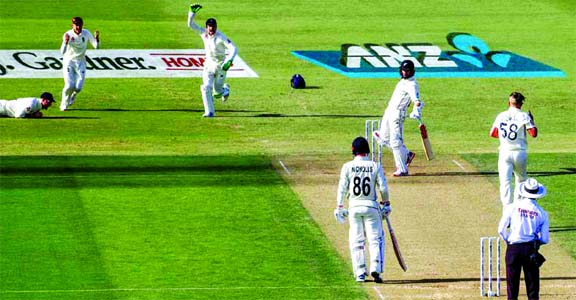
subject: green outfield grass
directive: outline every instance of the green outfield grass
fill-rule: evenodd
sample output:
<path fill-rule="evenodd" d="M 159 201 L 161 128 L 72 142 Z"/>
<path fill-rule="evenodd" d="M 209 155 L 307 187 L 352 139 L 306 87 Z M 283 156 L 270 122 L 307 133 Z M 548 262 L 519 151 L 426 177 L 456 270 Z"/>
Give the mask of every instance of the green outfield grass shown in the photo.
<path fill-rule="evenodd" d="M 213 298 L 232 299 L 255 298 L 284 299 L 288 298 L 349 299 L 362 298 L 363 291 L 347 278 L 344 265 L 307 215 L 296 197 L 270 166 L 269 159 L 256 157 L 198 157 L 125 156 L 67 157 L 4 157 L 0 195 L 2 199 L 2 250 L 0 275 L 3 299 L 29 299 L 57 297 L 61 299 L 115 299 L 119 298 L 158 299 L 202 299 Z"/>
<path fill-rule="evenodd" d="M 528 176 L 533 177 L 548 188 L 548 193 L 546 197 L 538 201 L 541 206 L 549 212 L 550 222 L 550 230 L 553 238 L 551 242 L 561 244 L 570 252 L 572 257 L 576 259 L 576 201 L 576 190 L 569 188 L 574 181 L 575 177 L 576 156 L 572 153 L 537 153 L 529 155 Z M 471 154 L 462 156 L 478 167 L 480 171 L 492 177 L 495 185 L 499 187 L 497 168 L 497 154 Z"/>
<path fill-rule="evenodd" d="M 226 104 L 216 103 L 217 119 L 201 119 L 200 78 L 176 79 L 93 79 L 88 72 L 85 87 L 70 111 L 60 112 L 55 104 L 41 120 L 0 119 L 0 299 L 276 299 L 363 299 L 369 296 L 352 279 L 349 263 L 340 258 L 288 186 L 270 166 L 281 157 L 334 156 L 348 158 L 351 140 L 362 133 L 365 118 L 380 119 L 397 79 L 350 79 L 293 57 L 292 50 L 339 50 L 342 44 L 429 42 L 451 51 L 445 36 L 451 32 L 467 32 L 482 38 L 495 50 L 510 51 L 564 70 L 567 78 L 469 79 L 418 79 L 425 106 L 424 116 L 437 155 L 461 155 L 496 181 L 497 140 L 487 137 L 491 124 L 513 90 L 522 91 L 541 131 L 538 139 L 529 141 L 529 174 L 545 184 L 550 192 L 542 203 L 552 216 L 552 241 L 560 243 L 576 258 L 575 195 L 573 191 L 576 141 L 575 124 L 576 67 L 572 58 L 576 43 L 574 1 L 430 1 L 374 2 L 358 1 L 208 1 L 198 17 L 199 24 L 209 17 L 217 17 L 220 29 L 239 46 L 239 55 L 261 76 L 255 79 L 231 78 L 232 96 Z M 73 16 L 83 16 L 86 29 L 101 31 L 102 49 L 202 49 L 201 39 L 185 26 L 189 1 L 148 0 L 136 1 L 76 1 L 70 4 L 53 1 L 0 1 L 0 49 L 58 49 Z M 35 96 L 46 90 L 59 95 L 64 82 L 60 79 L 0 79 L 0 99 Z M 420 150 L 417 123 L 409 119 L 406 123 L 406 144 Z M 291 90 L 288 83 L 293 73 L 302 73 L 311 89 Z"/>

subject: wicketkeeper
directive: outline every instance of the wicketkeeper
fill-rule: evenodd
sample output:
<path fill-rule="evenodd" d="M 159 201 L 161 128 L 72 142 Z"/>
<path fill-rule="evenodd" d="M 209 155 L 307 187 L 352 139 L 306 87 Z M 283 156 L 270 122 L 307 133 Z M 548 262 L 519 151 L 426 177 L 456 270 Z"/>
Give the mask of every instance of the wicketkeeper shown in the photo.
<path fill-rule="evenodd" d="M 388 189 L 383 169 L 380 163 L 372 161 L 368 156 L 370 152 L 368 141 L 362 137 L 357 137 L 352 144 L 352 152 L 354 159 L 344 164 L 341 170 L 337 196 L 337 207 L 334 211 L 334 216 L 339 223 L 344 223 L 348 215 L 350 224 L 349 235 L 349 244 L 351 253 L 353 270 L 356 281 L 364 282 L 367 276 L 365 250 L 367 240 L 368 240 L 370 259 L 370 274 L 377 283 L 383 282 L 381 276 L 384 270 L 384 249 L 385 243 L 382 222 L 383 217 L 391 212 Z M 347 196 L 349 201 L 347 210 L 344 205 L 344 200 Z M 378 203 L 377 189 L 380 194 L 382 201 Z"/>
<path fill-rule="evenodd" d="M 194 31 L 199 33 L 204 43 L 205 52 L 205 56 L 203 75 L 203 83 L 201 86 L 201 91 L 205 112 L 203 117 L 214 117 L 215 112 L 214 105 L 214 98 L 220 98 L 225 102 L 228 98 L 230 93 L 230 89 L 229 85 L 225 83 L 227 72 L 232 65 L 232 63 L 237 54 L 237 47 L 232 41 L 221 32 L 217 30 L 217 20 L 213 18 L 206 19 L 205 28 L 203 28 L 194 23 L 195 14 L 203 7 L 199 4 L 191 4 L 188 16 L 188 26 Z"/>

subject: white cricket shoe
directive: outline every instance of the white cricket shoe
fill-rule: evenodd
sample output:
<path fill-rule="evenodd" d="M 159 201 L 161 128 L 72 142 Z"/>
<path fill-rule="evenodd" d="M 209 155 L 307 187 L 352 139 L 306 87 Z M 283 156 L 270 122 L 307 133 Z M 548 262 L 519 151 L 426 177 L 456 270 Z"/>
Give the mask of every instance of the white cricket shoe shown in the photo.
<path fill-rule="evenodd" d="M 365 274 L 362 274 L 358 276 L 357 275 L 356 280 L 358 282 L 365 282 L 366 276 Z"/>
<path fill-rule="evenodd" d="M 230 93 L 230 87 L 228 83 L 225 83 L 222 88 L 222 102 L 226 102 L 228 100 Z"/>

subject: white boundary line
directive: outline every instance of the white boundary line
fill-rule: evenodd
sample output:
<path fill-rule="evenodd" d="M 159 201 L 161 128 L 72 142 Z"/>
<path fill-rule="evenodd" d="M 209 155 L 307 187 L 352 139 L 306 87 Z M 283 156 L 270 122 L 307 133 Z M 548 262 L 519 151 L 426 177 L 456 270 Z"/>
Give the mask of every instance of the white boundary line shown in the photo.
<path fill-rule="evenodd" d="M 291 172 L 290 171 L 281 160 L 278 161 L 279 163 L 288 175 L 291 175 Z"/>
<path fill-rule="evenodd" d="M 458 167 L 464 171 L 466 171 L 466 170 L 462 164 L 455 160 L 452 160 L 452 162 L 458 166 Z"/>
<path fill-rule="evenodd" d="M 351 287 L 349 286 L 311 286 L 289 287 L 271 286 L 273 287 L 219 287 L 205 287 L 173 288 L 127 288 L 105 289 L 88 289 L 66 290 L 24 290 L 0 291 L 0 294 L 37 294 L 46 293 L 44 294 L 53 293 L 89 293 L 112 292 L 136 292 L 159 291 L 198 291 L 205 290 L 209 291 L 220 290 L 240 290 L 263 289 L 278 290 L 301 289 L 346 289 Z"/>

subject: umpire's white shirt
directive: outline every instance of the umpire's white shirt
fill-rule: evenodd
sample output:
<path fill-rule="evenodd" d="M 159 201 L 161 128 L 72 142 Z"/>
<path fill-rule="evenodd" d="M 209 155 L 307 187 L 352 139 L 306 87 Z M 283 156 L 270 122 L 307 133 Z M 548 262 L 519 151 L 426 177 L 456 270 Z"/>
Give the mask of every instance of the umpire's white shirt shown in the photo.
<path fill-rule="evenodd" d="M 531 120 L 528 114 L 515 107 L 511 107 L 506 111 L 500 113 L 495 120 L 492 127 L 498 129 L 500 145 L 499 150 L 509 151 L 527 150 L 527 143 L 526 130 L 535 127 L 531 122 Z"/>
<path fill-rule="evenodd" d="M 409 106 L 411 102 L 421 101 L 419 93 L 419 86 L 414 76 L 407 79 L 401 79 L 397 84 L 390 100 L 387 107 L 386 111 L 393 110 L 389 113 L 395 113 L 392 111 L 400 111 L 405 113 Z"/>
<path fill-rule="evenodd" d="M 366 156 L 356 156 L 353 160 L 346 163 L 342 167 L 340 175 L 337 199 L 337 205 L 342 206 L 347 195 L 349 196 L 349 207 L 364 206 L 379 208 L 378 199 L 376 192 L 376 187 L 380 192 L 383 201 L 388 201 L 388 189 L 387 184 L 381 164 L 373 161 Z"/>
<path fill-rule="evenodd" d="M 509 244 L 513 244 L 529 242 L 538 239 L 544 244 L 549 243 L 549 223 L 548 214 L 539 206 L 535 200 L 523 198 L 519 201 L 516 201 L 507 207 L 499 223 L 498 231 L 500 236 Z M 508 226 L 510 226 L 509 232 L 507 230 Z"/>
<path fill-rule="evenodd" d="M 41 110 L 42 106 L 39 99 L 32 97 L 27 98 L 19 98 L 15 100 L 0 100 L 0 115 L 17 118 L 21 118 L 26 117 L 27 114 L 32 114 Z"/>
<path fill-rule="evenodd" d="M 73 60 L 79 60 L 84 61 L 88 43 L 89 41 L 95 49 L 99 49 L 99 43 L 94 37 L 91 32 L 86 29 L 82 29 L 81 34 L 76 34 L 72 28 L 63 35 L 63 41 L 60 50 L 62 55 L 65 62 Z M 66 44 L 65 39 L 66 34 L 70 37 L 68 44 Z"/>

